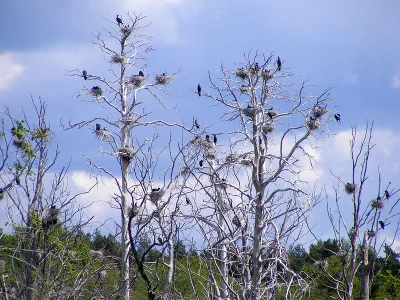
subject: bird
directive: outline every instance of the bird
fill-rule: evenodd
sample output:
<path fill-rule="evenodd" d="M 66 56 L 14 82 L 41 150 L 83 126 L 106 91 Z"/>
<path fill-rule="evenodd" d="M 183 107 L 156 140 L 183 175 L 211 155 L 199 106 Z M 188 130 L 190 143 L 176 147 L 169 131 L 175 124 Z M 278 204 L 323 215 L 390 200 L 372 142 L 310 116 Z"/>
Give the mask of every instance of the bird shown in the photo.
<path fill-rule="evenodd" d="M 281 67 L 282 63 L 279 56 L 278 55 L 277 64 L 277 70 L 280 71 L 281 71 Z"/>
<path fill-rule="evenodd" d="M 259 70 L 259 65 L 257 61 L 254 66 L 254 70 L 257 71 Z"/>
<path fill-rule="evenodd" d="M 84 80 L 87 80 L 87 72 L 88 71 L 84 70 L 82 72 Z"/>
<path fill-rule="evenodd" d="M 269 117 L 271 120 L 275 115 L 276 117 L 276 112 L 274 111 L 272 107 L 267 111 L 268 118 Z"/>
<path fill-rule="evenodd" d="M 152 188 L 152 192 L 155 192 L 160 191 L 160 188 Z"/>
<path fill-rule="evenodd" d="M 213 141 L 215 145 L 217 142 L 217 137 L 214 133 Z"/>
<path fill-rule="evenodd" d="M 1 186 L 0 188 L 0 194 L 4 193 L 3 192 L 3 188 Z"/>
<path fill-rule="evenodd" d="M 201 85 L 199 84 L 198 83 L 197 90 L 199 97 L 201 96 Z"/>
<path fill-rule="evenodd" d="M 19 184 L 20 186 L 20 180 L 18 176 L 15 178 L 15 181 L 18 186 Z"/>
<path fill-rule="evenodd" d="M 122 24 L 123 24 L 122 19 L 118 16 L 120 15 L 117 15 L 116 20 L 119 26 Z"/>
<path fill-rule="evenodd" d="M 144 77 L 144 73 L 141 71 L 140 70 L 138 75 Z"/>
<path fill-rule="evenodd" d="M 390 194 L 388 190 L 385 190 L 384 193 L 385 196 L 388 200 L 390 198 Z"/>
<path fill-rule="evenodd" d="M 157 238 L 159 243 L 162 244 L 162 239 L 163 238 L 159 237 Z"/>
<path fill-rule="evenodd" d="M 99 86 L 93 86 L 93 88 L 91 89 L 95 90 L 99 90 L 100 89 Z"/>
<path fill-rule="evenodd" d="M 199 163 L 200 167 L 204 167 L 203 166 L 204 161 L 202 160 L 200 160 Z"/>
<path fill-rule="evenodd" d="M 101 125 L 100 124 L 96 124 L 96 131 L 100 131 L 101 129 Z"/>
<path fill-rule="evenodd" d="M 340 114 L 338 113 L 337 112 L 334 116 L 335 120 L 338 122 L 340 122 L 341 118 Z"/>
<path fill-rule="evenodd" d="M 162 72 L 162 76 L 166 76 L 166 75 L 165 71 L 163 74 Z"/>
<path fill-rule="evenodd" d="M 194 125 L 198 130 L 200 127 L 196 118 L 194 121 Z"/>
<path fill-rule="evenodd" d="M 186 204 L 188 205 L 192 204 L 191 203 L 190 199 L 186 196 Z"/>
<path fill-rule="evenodd" d="M 379 221 L 379 223 L 381 227 L 382 231 L 383 230 L 385 229 L 385 225 L 383 221 Z"/>
<path fill-rule="evenodd" d="M 206 141 L 209 142 L 210 142 L 210 137 L 207 133 L 206 137 Z"/>

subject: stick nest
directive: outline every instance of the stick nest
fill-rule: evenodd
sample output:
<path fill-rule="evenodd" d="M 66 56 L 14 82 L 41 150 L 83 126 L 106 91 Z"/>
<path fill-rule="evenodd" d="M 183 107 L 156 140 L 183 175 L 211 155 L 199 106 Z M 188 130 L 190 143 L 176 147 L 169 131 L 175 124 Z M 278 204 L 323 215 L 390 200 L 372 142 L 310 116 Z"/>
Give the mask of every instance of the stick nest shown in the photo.
<path fill-rule="evenodd" d="M 244 93 L 246 93 L 251 90 L 251 87 L 243 85 L 239 88 L 239 92 Z"/>
<path fill-rule="evenodd" d="M 367 234 L 369 238 L 370 237 L 374 237 L 376 234 L 376 232 L 371 230 L 368 230 Z"/>
<path fill-rule="evenodd" d="M 246 107 L 248 108 L 241 109 L 242 113 L 246 116 L 250 118 L 253 118 L 255 116 L 256 110 L 254 107 Z"/>
<path fill-rule="evenodd" d="M 95 130 L 95 133 L 96 137 L 100 139 L 101 140 L 111 140 L 112 138 L 112 133 L 109 131 L 105 129 L 101 129 L 99 130 Z"/>
<path fill-rule="evenodd" d="M 215 147 L 215 143 L 213 141 L 209 140 L 210 141 L 205 140 L 201 140 L 201 146 L 207 149 L 211 149 Z"/>
<path fill-rule="evenodd" d="M 241 227 L 241 222 L 238 216 L 234 216 L 232 219 L 232 223 L 237 227 Z"/>
<path fill-rule="evenodd" d="M 116 63 L 125 64 L 127 60 L 126 57 L 121 55 L 115 54 L 116 55 L 112 56 L 111 61 L 112 63 Z"/>
<path fill-rule="evenodd" d="M 13 140 L 13 145 L 17 147 L 17 148 L 21 148 L 25 141 L 25 140 L 20 138 L 14 137 Z"/>
<path fill-rule="evenodd" d="M 170 83 L 172 79 L 172 76 L 162 75 L 157 75 L 155 78 L 157 83 L 160 84 L 161 84 L 165 85 Z"/>
<path fill-rule="evenodd" d="M 217 187 L 224 189 L 226 189 L 228 187 L 228 183 L 227 183 L 226 179 L 222 179 L 220 180 L 215 183 Z"/>
<path fill-rule="evenodd" d="M 346 183 L 345 186 L 345 192 L 348 194 L 353 194 L 355 192 L 356 186 L 355 184 L 350 183 Z"/>
<path fill-rule="evenodd" d="M 100 88 L 99 88 L 94 87 L 90 89 L 90 93 L 94 96 L 96 97 L 100 97 L 103 96 L 103 90 Z"/>
<path fill-rule="evenodd" d="M 130 83 L 131 83 L 136 86 L 140 86 L 143 81 L 144 81 L 145 77 L 140 75 L 132 75 L 130 79 Z"/>
<path fill-rule="evenodd" d="M 238 159 L 237 155 L 235 154 L 230 154 L 226 157 L 225 161 L 228 163 L 233 163 L 237 161 Z"/>
<path fill-rule="evenodd" d="M 152 190 L 152 192 L 150 194 L 150 201 L 154 203 L 155 204 L 162 198 L 165 193 L 165 190 L 161 189 L 157 190 Z"/>
<path fill-rule="evenodd" d="M 131 33 L 133 28 L 131 28 L 127 25 L 123 25 L 125 26 L 121 26 L 121 31 L 125 36 L 129 36 Z"/>
<path fill-rule="evenodd" d="M 371 206 L 372 208 L 377 209 L 382 209 L 384 206 L 384 200 L 380 199 L 374 199 L 373 201 L 372 199 Z"/>
<path fill-rule="evenodd" d="M 132 146 L 128 146 L 126 147 L 118 148 L 118 154 L 121 158 L 122 159 L 130 161 L 132 159 L 133 159 L 136 153 L 133 147 Z"/>
<path fill-rule="evenodd" d="M 191 170 L 189 167 L 185 166 L 186 167 L 182 167 L 182 170 L 181 168 L 180 173 L 181 175 L 188 174 L 192 171 Z"/>
<path fill-rule="evenodd" d="M 135 205 L 131 208 L 130 209 L 130 216 L 132 217 L 136 217 L 139 213 L 139 207 L 136 205 Z"/>
<path fill-rule="evenodd" d="M 309 130 L 316 130 L 320 127 L 321 123 L 319 120 L 313 119 L 309 119 L 311 120 L 307 120 L 306 125 Z"/>
<path fill-rule="evenodd" d="M 204 154 L 204 158 L 208 160 L 214 160 L 218 157 L 217 156 L 216 152 L 210 151 L 211 152 L 207 152 Z"/>
<path fill-rule="evenodd" d="M 241 78 L 242 79 L 248 78 L 250 74 L 251 73 L 247 70 L 240 68 L 242 69 L 238 69 L 235 73 L 235 75 Z"/>
<path fill-rule="evenodd" d="M 262 130 L 265 134 L 270 133 L 274 131 L 275 131 L 276 128 L 274 124 L 265 124 L 264 126 L 263 124 Z"/>
<path fill-rule="evenodd" d="M 3 200 L 5 197 L 5 193 L 3 190 L 0 194 L 0 200 Z"/>
<path fill-rule="evenodd" d="M 316 119 L 321 117 L 329 111 L 325 108 L 323 108 L 319 106 L 315 106 L 312 111 L 312 114 Z"/>
<path fill-rule="evenodd" d="M 240 165 L 241 164 L 244 166 L 251 166 L 252 164 L 252 159 L 248 158 L 244 158 L 240 161 Z"/>
<path fill-rule="evenodd" d="M 132 126 L 136 124 L 137 122 L 137 118 L 133 117 L 126 117 L 122 119 L 122 123 L 128 126 Z"/>
<path fill-rule="evenodd" d="M 266 81 L 273 78 L 273 74 L 271 74 L 269 70 L 264 70 L 262 73 L 262 77 L 264 81 Z"/>

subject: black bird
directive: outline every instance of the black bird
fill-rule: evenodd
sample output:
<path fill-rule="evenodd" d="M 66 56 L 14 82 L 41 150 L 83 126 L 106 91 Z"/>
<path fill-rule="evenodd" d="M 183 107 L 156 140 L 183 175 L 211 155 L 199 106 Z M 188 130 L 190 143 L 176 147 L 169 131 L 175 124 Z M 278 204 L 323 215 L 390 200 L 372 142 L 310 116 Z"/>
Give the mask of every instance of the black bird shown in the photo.
<path fill-rule="evenodd" d="M 190 199 L 186 196 L 186 204 L 188 205 L 192 204 L 191 203 Z"/>
<path fill-rule="evenodd" d="M 199 163 L 200 167 L 204 167 L 203 166 L 204 161 L 202 160 L 200 160 Z"/>
<path fill-rule="evenodd" d="M 84 79 L 85 80 L 87 80 L 87 72 L 88 71 L 84 70 L 82 72 Z"/>
<path fill-rule="evenodd" d="M 118 16 L 120 15 L 117 15 L 116 20 L 119 26 L 122 24 L 123 24 L 122 19 Z"/>
<path fill-rule="evenodd" d="M 194 125 L 198 130 L 200 127 L 198 123 L 197 118 L 196 120 L 195 118 Z"/>
<path fill-rule="evenodd" d="M 279 56 L 278 55 L 277 64 L 277 70 L 280 71 L 281 71 L 282 62 L 281 61 Z"/>
<path fill-rule="evenodd" d="M 96 131 L 100 131 L 101 129 L 101 125 L 100 124 L 96 124 Z"/>
<path fill-rule="evenodd" d="M 166 75 L 165 71 L 163 74 L 162 72 L 162 76 L 166 76 Z"/>
<path fill-rule="evenodd" d="M 384 193 L 385 196 L 388 200 L 390 198 L 390 194 L 388 190 L 385 190 Z"/>
<path fill-rule="evenodd" d="M 100 89 L 99 86 L 95 86 L 91 89 L 95 90 L 99 90 Z"/>
<path fill-rule="evenodd" d="M 201 86 L 202 85 L 198 84 L 197 89 L 198 95 L 201 96 Z"/>
<path fill-rule="evenodd" d="M 213 141 L 215 145 L 217 142 L 217 137 L 214 133 Z"/>
<path fill-rule="evenodd" d="M 152 188 L 152 192 L 160 191 L 160 188 Z"/>
<path fill-rule="evenodd" d="M 210 137 L 207 133 L 206 137 L 206 141 L 209 142 L 210 142 Z"/>
<path fill-rule="evenodd" d="M 57 206 L 53 205 L 52 204 L 51 209 L 55 210 L 53 209 L 56 209 L 56 207 Z"/>
<path fill-rule="evenodd" d="M 162 239 L 163 238 L 159 237 L 157 238 L 159 243 L 162 244 Z"/>
<path fill-rule="evenodd" d="M 15 181 L 18 186 L 19 184 L 20 186 L 20 180 L 18 176 L 15 178 Z"/>
<path fill-rule="evenodd" d="M 334 115 L 335 120 L 338 122 L 340 122 L 341 118 L 340 114 L 338 113 Z"/>
<path fill-rule="evenodd" d="M 255 71 L 258 71 L 259 70 L 259 66 L 258 62 L 256 62 L 254 68 Z"/>
<path fill-rule="evenodd" d="M 144 77 L 144 73 L 141 71 L 140 70 L 138 75 Z"/>
<path fill-rule="evenodd" d="M 385 225 L 383 221 L 379 221 L 379 223 L 381 227 L 382 231 L 383 230 L 385 229 Z"/>
<path fill-rule="evenodd" d="M 3 192 L 3 188 L 0 187 L 0 194 L 4 193 Z"/>

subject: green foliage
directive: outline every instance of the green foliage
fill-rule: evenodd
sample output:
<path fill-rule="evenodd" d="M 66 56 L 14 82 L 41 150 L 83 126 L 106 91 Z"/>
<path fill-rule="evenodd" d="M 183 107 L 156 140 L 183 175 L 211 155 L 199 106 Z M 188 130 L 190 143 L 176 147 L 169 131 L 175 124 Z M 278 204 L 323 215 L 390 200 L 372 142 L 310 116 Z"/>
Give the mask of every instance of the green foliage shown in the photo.
<path fill-rule="evenodd" d="M 46 128 L 39 128 L 31 132 L 31 138 L 34 139 L 44 139 L 48 138 L 50 131 Z"/>
<path fill-rule="evenodd" d="M 387 270 L 382 273 L 378 273 L 374 284 L 372 288 L 372 299 L 385 299 L 383 298 L 392 299 L 400 299 L 400 281 L 399 274 L 392 274 L 392 270 Z"/>

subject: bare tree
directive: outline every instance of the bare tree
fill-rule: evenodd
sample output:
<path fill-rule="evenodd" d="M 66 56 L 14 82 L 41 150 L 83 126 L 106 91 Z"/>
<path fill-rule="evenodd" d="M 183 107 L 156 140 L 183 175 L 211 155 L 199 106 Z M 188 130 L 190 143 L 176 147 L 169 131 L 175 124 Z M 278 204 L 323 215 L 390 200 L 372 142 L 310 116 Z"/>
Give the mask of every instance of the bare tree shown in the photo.
<path fill-rule="evenodd" d="M 211 91 L 199 88 L 199 95 L 211 98 L 217 106 L 226 110 L 223 119 L 232 127 L 231 131 L 206 132 L 201 136 L 196 136 L 190 143 L 199 154 L 192 156 L 203 156 L 197 168 L 192 171 L 193 178 L 185 187 L 195 198 L 192 214 L 204 239 L 204 258 L 209 270 L 208 289 L 208 298 L 262 299 L 272 298 L 282 291 L 287 299 L 297 299 L 303 293 L 307 292 L 307 283 L 301 276 L 289 268 L 286 250 L 289 245 L 299 239 L 305 232 L 304 223 L 313 207 L 321 197 L 321 192 L 308 186 L 305 177 L 300 173 L 305 169 L 314 171 L 313 139 L 324 137 L 326 124 L 330 119 L 328 110 L 329 96 L 328 90 L 317 97 L 305 96 L 306 82 L 297 90 L 285 80 L 291 74 L 282 69 L 282 60 L 274 61 L 272 56 L 248 53 L 245 57 L 245 62 L 232 71 L 221 66 L 221 79 L 214 81 L 210 73 Z"/>
<path fill-rule="evenodd" d="M 382 184 L 382 175 L 378 170 L 378 180 L 373 184 L 376 195 L 366 194 L 371 192 L 367 186 L 371 186 L 370 173 L 368 169 L 370 156 L 374 147 L 372 136 L 373 132 L 373 124 L 367 124 L 364 132 L 359 138 L 357 128 L 352 128 L 350 144 L 351 152 L 351 172 L 349 182 L 337 176 L 338 184 L 335 188 L 335 204 L 334 209 L 327 203 L 328 215 L 334 232 L 337 245 L 337 251 L 332 253 L 340 258 L 342 262 L 341 269 L 333 275 L 324 267 L 325 274 L 330 283 L 330 288 L 336 292 L 335 298 L 350 300 L 354 298 L 354 283 L 358 272 L 362 273 L 362 286 L 361 291 L 363 299 L 369 299 L 372 284 L 378 271 L 375 267 L 376 260 L 386 245 L 393 245 L 400 227 L 400 221 L 395 221 L 395 217 L 399 215 L 396 211 L 400 201 L 394 197 L 400 191 L 392 186 L 390 182 L 386 184 Z M 382 239 L 381 234 L 386 226 L 390 226 L 395 228 L 392 240 Z M 349 244 L 342 242 L 349 239 Z M 349 206 L 349 197 L 351 201 Z"/>

